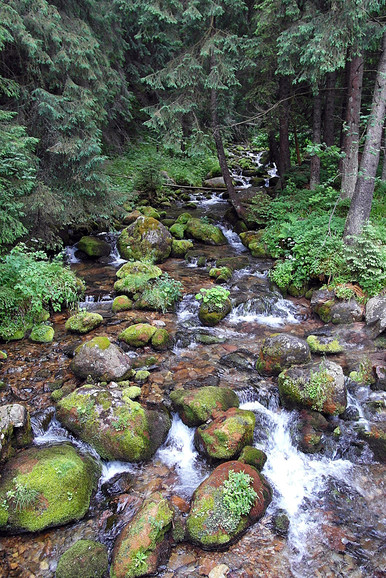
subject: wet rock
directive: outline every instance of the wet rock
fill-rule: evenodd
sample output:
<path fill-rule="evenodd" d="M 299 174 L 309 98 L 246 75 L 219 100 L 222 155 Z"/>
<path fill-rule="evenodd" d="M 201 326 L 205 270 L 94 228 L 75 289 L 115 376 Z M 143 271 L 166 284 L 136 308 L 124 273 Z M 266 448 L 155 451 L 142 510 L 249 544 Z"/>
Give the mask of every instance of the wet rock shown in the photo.
<path fill-rule="evenodd" d="M 52 343 L 54 336 L 54 331 L 53 327 L 45 324 L 41 324 L 32 328 L 30 336 L 30 340 L 36 343 Z"/>
<path fill-rule="evenodd" d="M 373 385 L 376 381 L 372 362 L 370 358 L 364 355 L 356 358 L 349 366 L 350 373 L 349 374 L 350 379 L 356 383 L 362 385 Z"/>
<path fill-rule="evenodd" d="M 78 243 L 78 249 L 85 253 L 88 257 L 93 258 L 97 258 L 110 255 L 111 249 L 110 245 L 105 241 L 99 238 L 90 236 L 83 236 Z"/>
<path fill-rule="evenodd" d="M 254 468 L 236 461 L 231 461 L 220 465 L 213 472 L 197 489 L 193 494 L 190 511 L 187 521 L 187 530 L 190 541 L 206 549 L 221 549 L 233 542 L 250 526 L 262 517 L 271 499 L 272 492 L 267 482 Z M 233 488 L 237 485 L 239 490 L 241 485 L 243 486 L 243 494 L 245 503 L 245 496 L 249 494 L 250 498 L 244 508 L 239 508 L 239 504 Z M 250 488 L 254 490 L 254 494 L 250 492 Z M 238 482 L 233 481 L 236 476 Z"/>
<path fill-rule="evenodd" d="M 254 370 L 255 366 L 254 357 L 252 353 L 244 349 L 240 350 L 224 355 L 220 360 L 222 365 L 235 368 L 242 371 L 250 371 Z"/>
<path fill-rule="evenodd" d="M 261 373 L 265 375 L 277 375 L 285 368 L 297 364 L 304 364 L 310 361 L 311 357 L 310 348 L 306 341 L 292 335 L 284 334 L 279 334 L 265 339 L 260 350 L 259 357 L 256 363 L 256 369 Z"/>
<path fill-rule="evenodd" d="M 338 337 L 330 336 L 325 336 L 309 335 L 307 338 L 307 342 L 309 346 L 311 351 L 315 353 L 332 354 L 341 353 L 344 349 L 340 343 Z"/>
<path fill-rule="evenodd" d="M 299 443 L 300 449 L 305 453 L 315 453 L 321 450 L 323 446 L 323 432 L 325 432 L 328 427 L 328 421 L 319 413 L 305 410 L 301 410 L 299 417 L 298 428 L 300 436 Z"/>
<path fill-rule="evenodd" d="M 79 388 L 75 391 L 58 402 L 57 411 L 57 417 L 67 428 L 96 449 L 103 459 L 118 459 L 135 462 L 150 459 L 158 448 L 165 440 L 171 425 L 169 414 L 163 406 L 156 409 L 148 409 L 131 399 L 131 391 L 126 396 L 126 390 L 120 388 L 115 384 L 111 384 L 108 389 L 89 385 Z"/>
<path fill-rule="evenodd" d="M 101 325 L 103 321 L 103 317 L 97 313 L 93 313 L 85 311 L 83 311 L 72 316 L 66 321 L 65 325 L 65 329 L 71 333 L 80 334 L 84 334 L 88 333 Z"/>
<path fill-rule="evenodd" d="M 132 309 L 133 302 L 125 295 L 120 295 L 114 299 L 112 305 L 112 311 L 113 313 L 117 313 L 122 311 L 126 311 Z"/>
<path fill-rule="evenodd" d="M 276 534 L 280 536 L 286 536 L 288 533 L 290 522 L 287 513 L 283 510 L 279 509 L 273 517 L 273 528 Z"/>
<path fill-rule="evenodd" d="M 59 526 L 82 518 L 88 510 L 92 492 L 95 487 L 101 471 L 92 458 L 80 455 L 69 443 L 50 447 L 34 447 L 26 450 L 6 463 L 3 469 L 0 484 L 0 527 L 5 530 L 18 531 L 40 531 L 48 527 Z"/>
<path fill-rule="evenodd" d="M 108 568 L 108 554 L 106 546 L 98 542 L 90 540 L 79 540 L 63 554 L 59 560 L 55 576 L 58 578 L 102 578 Z"/>
<path fill-rule="evenodd" d="M 195 338 L 196 342 L 208 345 L 219 343 L 223 343 L 226 341 L 225 338 L 218 337 L 214 335 L 199 333 L 195 335 Z"/>
<path fill-rule="evenodd" d="M 315 313 L 326 323 L 330 322 L 332 318 L 331 309 L 336 302 L 335 296 L 334 292 L 325 289 L 313 291 L 310 304 L 313 312 Z"/>
<path fill-rule="evenodd" d="M 117 346 L 111 343 L 107 337 L 102 336 L 93 338 L 93 339 L 79 346 L 75 351 L 75 356 L 70 365 L 73 372 L 80 378 L 85 378 L 90 375 L 97 380 L 109 382 L 110 381 L 117 381 L 124 378 L 130 372 L 131 368 L 130 358 Z"/>
<path fill-rule="evenodd" d="M 155 493 L 143 503 L 142 507 L 127 526 L 123 529 L 114 546 L 111 570 L 110 574 L 111 578 L 129 578 L 148 575 L 157 573 L 158 567 L 168 559 L 170 551 L 170 543 L 168 535 L 173 517 L 173 511 L 164 497 L 159 493 Z"/>
<path fill-rule="evenodd" d="M 146 263 L 137 261 L 124 264 L 117 272 L 118 281 L 115 282 L 114 286 L 114 290 L 121 294 L 131 297 L 139 293 L 142 293 L 148 286 L 150 281 L 161 276 L 162 270 L 157 266 Z"/>
<path fill-rule="evenodd" d="M 285 370 L 279 375 L 278 382 L 279 392 L 281 401 L 284 406 L 291 409 L 296 408 L 308 408 L 331 415 L 337 415 L 343 413 L 347 404 L 347 397 L 342 368 L 337 364 L 325 359 L 322 363 L 312 363 L 302 366 L 293 366 Z"/>
<path fill-rule="evenodd" d="M 377 296 L 370 299 L 369 300 L 366 305 L 366 323 L 372 331 L 374 337 L 375 337 L 382 333 L 386 328 L 386 296 Z"/>
<path fill-rule="evenodd" d="M 141 216 L 130 226 L 123 230 L 118 240 L 117 245 L 120 254 L 124 259 L 149 260 L 156 264 L 165 261 L 171 253 L 172 237 L 167 228 L 162 225 L 159 221 L 151 217 Z"/>
<path fill-rule="evenodd" d="M 249 257 L 240 255 L 235 257 L 224 257 L 216 260 L 216 266 L 221 268 L 222 267 L 227 267 L 235 271 L 238 270 L 243 269 L 249 266 Z"/>
<path fill-rule="evenodd" d="M 230 300 L 226 299 L 221 305 L 215 307 L 210 303 L 201 303 L 198 315 L 200 320 L 203 325 L 207 326 L 212 327 L 216 325 L 229 314 L 232 309 L 232 305 Z"/>
<path fill-rule="evenodd" d="M 240 238 L 244 246 L 246 246 L 250 251 L 253 257 L 264 258 L 271 258 L 272 256 L 269 252 L 267 246 L 262 240 L 264 229 L 259 231 L 247 231 L 240 234 Z"/>
<path fill-rule="evenodd" d="M 187 222 L 185 232 L 186 230 L 186 234 L 203 243 L 211 245 L 223 245 L 227 244 L 226 238 L 219 227 L 205 222 L 200 219 L 192 218 Z"/>
<path fill-rule="evenodd" d="M 244 446 L 252 443 L 255 424 L 255 416 L 254 412 L 231 408 L 225 412 L 218 412 L 215 419 L 208 424 L 199 426 L 195 433 L 194 442 L 197 450 L 208 458 L 226 460 L 237 458 Z"/>
<path fill-rule="evenodd" d="M 252 446 L 245 446 L 242 450 L 238 459 L 242 463 L 248 464 L 253 467 L 258 471 L 262 471 L 267 459 L 267 455 L 263 451 L 256 448 Z"/>
<path fill-rule="evenodd" d="M 172 245 L 172 249 L 171 256 L 174 257 L 181 258 L 185 257 L 186 253 L 193 248 L 193 242 L 189 240 L 173 240 Z"/>
<path fill-rule="evenodd" d="M 8 404 L 0 407 L 0 463 L 5 461 L 11 457 L 14 453 L 16 448 L 21 448 L 32 442 L 32 434 L 29 414 L 27 410 L 23 405 L 17 404 Z"/>
<path fill-rule="evenodd" d="M 386 426 L 383 422 L 382 424 L 373 425 L 369 431 L 361 430 L 359 433 L 360 437 L 366 441 L 369 445 L 374 455 L 374 459 L 382 463 L 386 463 Z"/>
<path fill-rule="evenodd" d="M 376 365 L 374 369 L 375 375 L 375 382 L 372 386 L 372 389 L 377 390 L 381 390 L 385 391 L 386 389 L 386 366 L 382 365 Z"/>
<path fill-rule="evenodd" d="M 226 388 L 210 386 L 187 390 L 175 390 L 169 395 L 174 407 L 179 414 L 183 422 L 190 427 L 198 426 L 203 424 L 218 411 L 225 411 L 230 408 L 239 406 L 239 400 L 235 392 L 230 389 Z"/>
<path fill-rule="evenodd" d="M 214 279 L 216 283 L 225 283 L 229 281 L 231 279 L 232 275 L 232 271 L 229 267 L 225 267 L 217 268 L 219 267 L 214 267 L 209 270 L 209 276 Z"/>
<path fill-rule="evenodd" d="M 107 496 L 114 496 L 128 493 L 133 484 L 133 475 L 128 472 L 123 472 L 117 474 L 107 481 L 102 484 L 101 487 L 102 492 Z"/>
<path fill-rule="evenodd" d="M 331 322 L 335 324 L 347 324 L 363 320 L 363 310 L 362 306 L 357 303 L 355 299 L 351 299 L 348 301 L 341 301 L 334 304 L 331 308 Z"/>

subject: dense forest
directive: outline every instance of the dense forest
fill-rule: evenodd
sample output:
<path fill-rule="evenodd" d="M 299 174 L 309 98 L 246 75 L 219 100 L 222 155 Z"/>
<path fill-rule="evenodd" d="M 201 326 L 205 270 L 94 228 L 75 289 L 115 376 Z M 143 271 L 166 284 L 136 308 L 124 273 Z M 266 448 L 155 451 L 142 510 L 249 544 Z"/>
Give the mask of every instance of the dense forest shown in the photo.
<path fill-rule="evenodd" d="M 114 228 L 124 213 L 123 204 L 134 203 L 138 194 L 174 196 L 165 183 L 165 170 L 179 185 L 200 185 L 206 174 L 222 175 L 233 207 L 248 230 L 265 227 L 264 239 L 272 257 L 278 258 L 273 280 L 285 288 L 290 280 L 299 288 L 312 277 L 357 281 L 363 289 L 373 295 L 384 286 L 384 201 L 386 166 L 385 141 L 386 61 L 385 2 L 381 0 L 360 1 L 324 0 L 249 1 L 239 0 L 82 1 L 10 0 L 0 3 L 0 243 L 3 255 L 20 241 L 35 249 L 58 252 L 72 232 Z M 274 190 L 256 195 L 246 207 L 236 191 L 229 170 L 229 147 L 238 143 L 252 143 L 258 150 L 268 149 L 270 162 L 275 162 L 280 179 Z M 294 239 L 294 247 L 289 247 L 288 238 Z M 301 265 L 310 252 L 309 263 Z M 349 262 L 351 273 L 343 270 Z"/>

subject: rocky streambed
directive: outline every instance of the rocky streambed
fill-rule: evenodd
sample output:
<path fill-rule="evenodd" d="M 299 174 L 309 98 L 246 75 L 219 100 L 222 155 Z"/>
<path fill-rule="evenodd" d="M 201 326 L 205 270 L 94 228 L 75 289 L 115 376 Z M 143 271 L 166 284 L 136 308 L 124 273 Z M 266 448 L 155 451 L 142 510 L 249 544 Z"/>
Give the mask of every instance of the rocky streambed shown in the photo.
<path fill-rule="evenodd" d="M 11 424 L 2 443 L 10 442 L 0 481 L 1 511 L 0 563 L 4 577 L 95 576 L 135 576 L 154 574 L 165 577 L 247 577 L 382 576 L 386 566 L 382 543 L 384 534 L 384 341 L 379 319 L 367 325 L 362 310 L 336 302 L 331 295 L 315 291 L 311 301 L 304 298 L 285 298 L 271 285 L 267 273 L 273 262 L 252 256 L 222 217 L 229 206 L 219 193 L 195 199 L 196 207 L 176 206 L 167 210 L 166 221 L 148 208 L 129 217 L 125 236 L 121 237 L 121 255 L 136 262 L 149 250 L 158 265 L 134 270 L 115 251 L 115 237 L 100 235 L 106 244 L 100 257 L 89 258 L 71 248 L 71 267 L 86 281 L 87 291 L 80 318 L 69 320 L 70 312 L 52 315 L 53 342 L 39 345 L 26 339 L 3 344 L 8 358 L 2 362 L 1 403 Z M 213 325 L 199 314 L 200 304 L 194 297 L 202 289 L 217 287 L 216 278 L 229 293 L 231 311 Z M 154 294 L 148 293 L 156 279 L 166 276 L 181 283 L 183 297 L 172 310 L 154 311 Z M 226 504 L 234 474 L 236 487 L 244 485 L 243 496 L 254 490 L 249 504 L 235 514 Z M 161 239 L 157 237 L 160 219 L 169 227 Z M 145 241 L 144 229 L 152 231 L 150 247 Z M 32 438 L 29 434 L 28 413 L 32 424 Z"/>

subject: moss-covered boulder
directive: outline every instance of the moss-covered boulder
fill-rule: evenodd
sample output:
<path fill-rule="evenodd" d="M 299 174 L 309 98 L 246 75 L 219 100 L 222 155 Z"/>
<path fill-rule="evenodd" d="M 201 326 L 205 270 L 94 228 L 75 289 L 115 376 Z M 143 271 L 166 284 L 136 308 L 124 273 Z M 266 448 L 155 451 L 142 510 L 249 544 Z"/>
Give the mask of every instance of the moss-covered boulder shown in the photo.
<path fill-rule="evenodd" d="M 157 350 L 160 351 L 166 350 L 170 345 L 171 343 L 171 337 L 167 330 L 163 328 L 157 328 L 153 335 L 152 334 L 151 343 L 152 347 Z"/>
<path fill-rule="evenodd" d="M 202 302 L 199 309 L 198 315 L 200 320 L 203 325 L 210 327 L 216 326 L 223 319 L 230 313 L 232 309 L 232 305 L 230 299 L 226 298 L 220 306 L 214 306 L 210 303 L 206 303 Z"/>
<path fill-rule="evenodd" d="M 153 218 L 157 220 L 160 220 L 161 216 L 159 211 L 153 207 L 149 206 L 142 206 L 144 207 L 140 207 L 140 214 L 141 212 L 144 216 Z"/>
<path fill-rule="evenodd" d="M 180 240 L 174 239 L 172 243 L 172 249 L 171 256 L 174 257 L 181 258 L 185 257 L 186 253 L 193 248 L 193 242 L 189 240 Z"/>
<path fill-rule="evenodd" d="M 27 408 L 20 404 L 7 404 L 0 407 L 0 463 L 4 462 L 12 456 L 15 452 L 15 448 L 20 448 L 29 444 L 32 440 L 32 433 L 29 414 Z"/>
<path fill-rule="evenodd" d="M 55 578 L 102 578 L 108 569 L 108 554 L 106 546 L 98 542 L 90 540 L 79 540 L 66 551 L 59 560 L 56 571 Z"/>
<path fill-rule="evenodd" d="M 379 295 L 372 298 L 367 302 L 366 307 L 366 312 L 365 317 L 366 321 L 366 325 L 371 328 L 372 333 L 374 337 L 384 332 L 386 328 L 386 295 Z"/>
<path fill-rule="evenodd" d="M 103 317 L 99 314 L 86 311 L 82 311 L 72 316 L 67 320 L 65 324 L 65 328 L 68 332 L 78 334 L 85 334 L 100 326 L 103 322 Z"/>
<path fill-rule="evenodd" d="M 322 414 L 314 411 L 302 410 L 299 415 L 298 430 L 299 448 L 305 453 L 313 454 L 320 451 L 323 447 L 323 435 L 328 427 L 328 423 Z"/>
<path fill-rule="evenodd" d="M 176 390 L 170 393 L 170 397 L 174 408 L 178 413 L 184 423 L 190 427 L 202 425 L 211 417 L 215 415 L 216 411 L 225 411 L 232 407 L 237 408 L 239 405 L 239 400 L 236 394 L 233 390 L 226 388 L 211 386 L 207 386 L 196 389 L 186 390 Z"/>
<path fill-rule="evenodd" d="M 310 304 L 312 311 L 318 315 L 322 321 L 326 323 L 330 322 L 332 318 L 331 310 L 336 301 L 334 292 L 326 289 L 313 291 Z"/>
<path fill-rule="evenodd" d="M 253 257 L 262 258 L 271 258 L 272 256 L 268 250 L 266 245 L 262 239 L 264 233 L 264 229 L 259 231 L 248 231 L 240 233 L 240 238 L 244 246 L 248 248 L 251 253 Z"/>
<path fill-rule="evenodd" d="M 334 336 L 327 336 L 309 335 L 306 340 L 310 348 L 311 352 L 325 354 L 335 354 L 343 352 L 344 348 L 339 341 L 338 337 Z"/>
<path fill-rule="evenodd" d="M 148 409 L 131 399 L 132 390 L 128 392 L 116 385 L 110 384 L 109 389 L 88 385 L 79 388 L 58 402 L 57 409 L 57 417 L 69 430 L 96 449 L 102 458 L 111 460 L 115 459 L 136 462 L 150 459 L 158 448 L 165 440 L 171 425 L 169 414 L 162 405 L 159 409 Z"/>
<path fill-rule="evenodd" d="M 52 343 L 54 336 L 54 330 L 51 326 L 44 324 L 39 324 L 41 325 L 34 326 L 31 331 L 30 336 L 29 335 L 30 340 L 36 343 Z"/>
<path fill-rule="evenodd" d="M 216 418 L 210 423 L 199 426 L 195 433 L 194 442 L 197 450 L 202 454 L 211 459 L 230 460 L 238 457 L 243 447 L 252 443 L 255 424 L 255 415 L 253 412 L 230 407 L 228 411 L 216 413 Z"/>
<path fill-rule="evenodd" d="M 214 267 L 209 270 L 209 276 L 214 279 L 216 283 L 225 283 L 227 282 L 231 279 L 233 271 L 229 267 L 223 266 L 225 267 Z"/>
<path fill-rule="evenodd" d="M 159 221 L 151 217 L 141 216 L 130 226 L 123 230 L 118 240 L 117 246 L 120 254 L 124 259 L 149 260 L 156 264 L 165 261 L 171 253 L 172 237 L 167 228 L 162 225 Z"/>
<path fill-rule="evenodd" d="M 347 402 L 347 396 L 342 368 L 337 364 L 325 359 L 322 363 L 313 362 L 303 366 L 293 366 L 285 370 L 279 375 L 278 382 L 279 392 L 281 401 L 284 406 L 290 409 L 297 408 L 303 408 L 310 409 L 330 415 L 337 415 L 343 413 L 346 408 Z"/>
<path fill-rule="evenodd" d="M 219 246 L 227 244 L 227 240 L 220 228 L 214 225 L 205 222 L 199 219 L 193 218 L 187 222 L 186 227 L 186 233 L 190 236 L 199 241 L 206 244 Z"/>
<path fill-rule="evenodd" d="M 185 235 L 186 225 L 186 223 L 176 222 L 169 228 L 170 232 L 174 238 L 174 240 L 183 240 Z"/>
<path fill-rule="evenodd" d="M 189 212 L 185 212 L 181 214 L 180 214 L 177 219 L 176 222 L 180 224 L 185 224 L 193 218 L 191 214 Z"/>
<path fill-rule="evenodd" d="M 69 443 L 50 447 L 35 447 L 25 450 L 16 457 L 8 461 L 3 468 L 0 483 L 0 528 L 4 530 L 17 531 L 40 531 L 46 528 L 63 525 L 82 518 L 88 511 L 91 495 L 100 475 L 100 469 L 92 458 L 79 454 Z"/>
<path fill-rule="evenodd" d="M 112 312 L 114 313 L 118 313 L 122 311 L 127 311 L 131 309 L 133 305 L 133 302 L 125 295 L 119 295 L 113 300 L 112 307 Z"/>
<path fill-rule="evenodd" d="M 70 365 L 73 372 L 80 378 L 85 378 L 90 375 L 95 379 L 106 382 L 123 379 L 130 372 L 131 366 L 130 358 L 117 346 L 111 343 L 107 337 L 103 336 L 99 336 L 79 346 L 75 351 L 75 355 Z"/>
<path fill-rule="evenodd" d="M 93 258 L 97 258 L 109 255 L 111 251 L 111 247 L 107 242 L 102 239 L 96 237 L 90 236 L 83 236 L 78 243 L 78 249 L 85 253 L 88 257 Z"/>
<path fill-rule="evenodd" d="M 162 275 L 162 270 L 158 267 L 149 263 L 145 263 L 140 261 L 125 263 L 117 272 L 116 274 L 118 278 L 114 285 L 115 292 L 129 296 L 132 296 L 138 293 L 142 293 L 147 287 L 150 281 L 159 277 Z"/>
<path fill-rule="evenodd" d="M 248 464 L 253 467 L 258 471 L 262 471 L 263 468 L 267 460 L 267 455 L 263 451 L 252 446 L 245 446 L 242 450 L 238 459 L 242 463 Z"/>
<path fill-rule="evenodd" d="M 171 528 L 173 517 L 173 511 L 168 502 L 158 491 L 144 501 L 140 509 L 131 521 L 123 530 L 118 537 L 114 546 L 110 576 L 112 578 L 132 578 L 142 576 L 155 575 L 160 565 L 167 561 L 170 550 L 170 542 L 168 533 Z"/>
<path fill-rule="evenodd" d="M 309 362 L 311 358 L 310 348 L 306 341 L 292 335 L 286 334 L 280 334 L 266 338 L 263 342 L 260 350 L 259 357 L 256 363 L 256 369 L 261 373 L 265 375 L 277 375 L 285 368 L 297 364 L 301 364 Z"/>
<path fill-rule="evenodd" d="M 334 304 L 331 308 L 331 322 L 335 324 L 349 324 L 358 321 L 362 321 L 364 313 L 364 308 L 353 298 L 348 301 L 339 301 Z"/>
<path fill-rule="evenodd" d="M 271 488 L 261 474 L 255 469 L 238 461 L 230 461 L 220 465 L 213 472 L 197 489 L 193 494 L 190 511 L 187 520 L 187 526 L 188 540 L 206 549 L 223 549 L 233 542 L 249 527 L 264 515 L 265 511 L 271 500 L 272 494 Z"/>
<path fill-rule="evenodd" d="M 156 327 L 146 323 L 139 323 L 132 325 L 127 328 L 119 334 L 119 339 L 124 342 L 128 345 L 135 347 L 142 347 L 148 344 L 151 340 L 157 329 Z"/>

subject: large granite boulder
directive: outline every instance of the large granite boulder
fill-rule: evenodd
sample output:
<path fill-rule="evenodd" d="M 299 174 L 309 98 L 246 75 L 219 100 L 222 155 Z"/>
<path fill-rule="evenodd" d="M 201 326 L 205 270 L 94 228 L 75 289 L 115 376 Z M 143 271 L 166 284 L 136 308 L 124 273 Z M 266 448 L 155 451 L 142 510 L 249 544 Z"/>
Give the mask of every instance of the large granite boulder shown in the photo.
<path fill-rule="evenodd" d="M 123 530 L 118 537 L 114 546 L 111 570 L 110 574 L 111 578 L 132 578 L 142 576 L 155 575 L 159 566 L 167 561 L 170 550 L 170 541 L 168 533 L 171 528 L 173 517 L 173 511 L 168 502 L 158 491 L 144 501 L 140 509 L 128 525 Z"/>
<path fill-rule="evenodd" d="M 7 404 L 0 407 L 0 463 L 5 461 L 11 457 L 14 453 L 16 448 L 20 448 L 29 444 L 32 440 L 32 434 L 29 413 L 25 406 L 18 404 Z"/>
<path fill-rule="evenodd" d="M 386 296 L 379 296 L 381 295 L 369 299 L 366 305 L 366 324 L 370 327 L 372 331 L 374 336 L 381 334 L 386 328 Z"/>
<path fill-rule="evenodd" d="M 187 520 L 187 531 L 190 541 L 206 549 L 222 549 L 233 542 L 249 527 L 264 515 L 265 511 L 271 500 L 272 492 L 267 482 L 255 468 L 237 461 L 230 461 L 220 465 L 213 472 L 195 491 L 192 498 L 191 507 Z"/>
<path fill-rule="evenodd" d="M 120 254 L 124 259 L 147 260 L 157 263 L 165 261 L 169 256 L 171 252 L 172 242 L 172 236 L 166 227 L 157 220 L 151 217 L 140 216 L 133 224 L 123 230 L 118 240 L 117 246 Z"/>
<path fill-rule="evenodd" d="M 33 447 L 22 452 L 16 457 L 10 459 L 3 468 L 0 483 L 0 529 L 10 531 L 25 531 L 36 532 L 50 527 L 59 526 L 82 518 L 88 511 L 92 492 L 96 487 L 97 481 L 100 475 L 100 468 L 92 458 L 81 455 L 69 444 L 62 444 L 49 447 Z"/>
<path fill-rule="evenodd" d="M 342 368 L 337 364 L 325 359 L 322 363 L 313 362 L 303 366 L 293 366 L 285 370 L 279 375 L 278 383 L 280 398 L 283 405 L 289 409 L 298 408 L 310 409 L 331 415 L 339 415 L 345 411 L 347 403 L 347 394 L 344 382 L 344 376 Z"/>
<path fill-rule="evenodd" d="M 198 426 L 204 423 L 218 411 L 225 411 L 230 408 L 239 406 L 239 400 L 235 392 L 231 389 L 213 386 L 207 386 L 196 389 L 184 390 L 176 390 L 170 393 L 170 397 L 174 408 L 178 413 L 184 423 L 191 427 Z"/>
<path fill-rule="evenodd" d="M 295 336 L 287 334 L 280 334 L 266 338 L 263 342 L 256 365 L 256 369 L 261 373 L 265 375 L 277 375 L 285 368 L 297 364 L 305 364 L 311 360 L 311 355 L 309 346 L 306 341 Z"/>
<path fill-rule="evenodd" d="M 59 401 L 57 407 L 57 417 L 66 427 L 81 439 L 96 449 L 102 458 L 113 460 L 122 460 L 136 462 L 150 459 L 158 448 L 165 440 L 171 425 L 171 421 L 167 411 L 162 405 L 157 409 L 148 409 L 131 399 L 132 393 L 121 388 L 114 384 L 110 384 L 109 388 L 105 388 L 89 385 L 79 388 Z"/>
<path fill-rule="evenodd" d="M 99 336 L 79 346 L 75 351 L 75 355 L 70 365 L 73 372 L 80 378 L 85 378 L 90 375 L 96 380 L 105 381 L 111 381 L 123 379 L 130 372 L 131 368 L 130 358 L 117 346 L 111 343 L 107 337 Z"/>
<path fill-rule="evenodd" d="M 244 446 L 252 444 L 255 424 L 255 415 L 252 411 L 248 411 L 235 408 L 231 408 L 224 412 L 219 412 L 214 420 L 210 423 L 199 426 L 195 433 L 194 442 L 196 447 L 199 452 L 209 458 L 223 460 L 229 460 L 237 458 Z"/>

